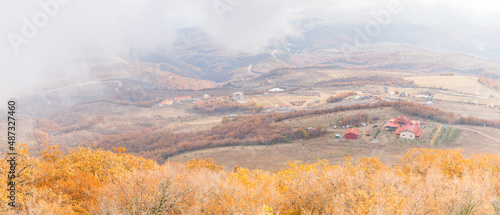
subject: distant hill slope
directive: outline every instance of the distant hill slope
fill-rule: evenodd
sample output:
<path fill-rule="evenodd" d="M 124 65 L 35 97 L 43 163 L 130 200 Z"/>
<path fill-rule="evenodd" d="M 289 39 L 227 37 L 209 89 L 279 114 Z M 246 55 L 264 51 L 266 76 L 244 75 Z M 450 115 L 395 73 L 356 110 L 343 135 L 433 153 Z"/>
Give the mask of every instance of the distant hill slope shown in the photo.
<path fill-rule="evenodd" d="M 48 84 L 52 89 L 87 82 L 91 82 L 113 80 L 125 80 L 142 86 L 151 89 L 176 90 L 197 90 L 209 88 L 216 86 L 215 82 L 208 80 L 203 80 L 179 75 L 162 66 L 162 64 L 133 61 L 127 61 L 116 56 L 114 57 L 97 57 L 82 59 L 77 59 L 72 62 L 73 66 L 80 69 L 85 75 L 84 77 L 73 80 L 59 79 L 54 79 L 53 82 Z"/>
<path fill-rule="evenodd" d="M 466 75 L 483 75 L 489 78 L 500 79 L 500 63 L 481 59 L 500 59 L 500 45 L 492 39 L 492 35 L 500 35 L 499 30 L 478 26 L 472 28 L 479 33 L 483 29 L 488 34 L 481 37 L 476 33 L 466 32 L 462 34 L 451 31 L 445 26 L 429 26 L 407 23 L 393 23 L 384 28 L 379 35 L 372 38 L 365 44 L 353 44 L 356 33 L 354 29 L 364 29 L 363 23 L 348 23 L 330 22 L 326 20 L 303 18 L 298 26 L 302 35 L 271 43 L 265 50 L 255 54 L 228 51 L 197 27 L 181 29 L 180 36 L 171 49 L 158 51 L 145 55 L 133 55 L 129 59 L 97 57 L 74 61 L 81 67 L 91 70 L 90 78 L 84 77 L 92 80 L 129 79 L 153 88 L 177 90 L 195 90 L 212 87 L 219 83 L 250 80 L 275 69 L 286 68 L 305 68 L 314 67 L 359 70 L 387 70 L 407 72 L 443 73 L 449 72 Z M 68 85 L 69 80 L 57 80 L 55 85 L 60 87 Z M 480 44 L 493 44 L 489 47 L 484 47 Z"/>
<path fill-rule="evenodd" d="M 471 26 L 476 32 L 485 31 L 489 35 L 481 36 L 473 32 L 454 32 L 445 26 L 429 26 L 407 23 L 393 23 L 384 28 L 378 36 L 371 38 L 369 43 L 354 47 L 353 41 L 356 36 L 355 28 L 364 29 L 364 25 L 359 23 L 337 23 L 319 19 L 303 19 L 299 27 L 302 36 L 288 38 L 284 41 L 274 42 L 265 50 L 257 54 L 250 54 L 238 52 L 228 52 L 198 28 L 189 28 L 181 30 L 181 35 L 173 49 L 166 51 L 161 51 L 139 58 L 142 63 L 148 63 L 156 66 L 160 69 L 185 77 L 207 80 L 220 83 L 235 80 L 241 80 L 256 77 L 271 70 L 279 68 L 299 68 L 315 66 L 335 68 L 364 69 L 383 69 L 413 71 L 436 73 L 449 72 L 474 75 L 481 74 L 494 79 L 500 78 L 500 63 L 483 59 L 500 59 L 500 44 L 493 42 L 492 35 L 500 35 L 500 30 L 477 26 Z M 488 47 L 480 46 L 485 43 L 493 45 Z"/>

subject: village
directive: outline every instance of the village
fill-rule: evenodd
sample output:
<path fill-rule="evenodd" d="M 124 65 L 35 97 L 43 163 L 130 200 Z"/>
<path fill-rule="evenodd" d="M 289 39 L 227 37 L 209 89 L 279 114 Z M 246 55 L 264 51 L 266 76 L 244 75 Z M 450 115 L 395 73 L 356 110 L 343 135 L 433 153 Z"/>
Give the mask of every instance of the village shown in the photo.
<path fill-rule="evenodd" d="M 221 141 L 213 141 L 209 147 L 203 146 L 203 142 L 185 146 L 193 140 L 179 142 L 180 144 L 166 145 L 159 149 L 180 148 L 180 153 L 166 156 L 156 155 L 162 159 L 186 161 L 194 157 L 198 158 L 211 157 L 231 168 L 242 164 L 252 168 L 279 169 L 284 162 L 291 160 L 299 160 L 305 162 L 313 162 L 319 159 L 327 159 L 333 162 L 342 161 L 345 156 L 351 155 L 355 158 L 374 156 L 379 156 L 384 163 L 397 162 L 398 156 L 413 147 L 432 148 L 461 148 L 467 153 L 482 153 L 500 150 L 497 146 L 500 142 L 497 129 L 492 126 L 449 123 L 424 116 L 418 111 L 429 107 L 466 117 L 476 117 L 480 119 L 500 120 L 499 105 L 500 94 L 482 85 L 475 77 L 455 76 L 450 84 L 433 86 L 432 81 L 441 77 L 433 76 L 409 77 L 405 79 L 417 81 L 415 85 L 406 87 L 381 83 L 363 84 L 356 86 L 306 86 L 291 82 L 294 80 L 307 81 L 323 81 L 308 78 L 309 70 L 291 74 L 300 78 L 287 80 L 285 75 L 274 79 L 257 79 L 247 85 L 240 83 L 216 89 L 174 91 L 164 90 L 144 90 L 139 86 L 123 84 L 122 95 L 113 96 L 97 104 L 104 108 L 111 106 L 115 108 L 116 114 L 99 121 L 99 116 L 88 117 L 86 110 L 94 106 L 79 106 L 83 113 L 79 118 L 86 122 L 69 127 L 65 119 L 54 119 L 63 126 L 57 130 L 64 131 L 76 130 L 71 135 L 61 132 L 51 132 L 50 137 L 53 141 L 75 143 L 73 135 L 80 135 L 90 139 L 93 135 L 90 131 L 102 130 L 107 135 L 121 134 L 125 136 L 138 132 L 137 136 L 156 136 L 150 132 L 187 137 L 224 128 L 223 134 L 235 134 L 248 128 L 233 122 L 246 117 L 257 117 L 276 116 L 306 112 L 310 112 L 315 114 L 281 120 L 265 126 L 277 129 L 272 132 L 287 131 L 275 137 L 263 130 L 253 132 L 250 128 L 249 133 L 227 138 Z M 332 113 L 321 112 L 339 107 L 364 106 L 379 106 L 387 102 L 415 104 L 420 107 L 414 111 L 402 111 L 392 107 L 365 108 L 361 110 L 347 109 Z M 46 96 L 55 103 L 59 102 L 52 93 Z M 278 160 L 271 162 L 266 160 L 266 156 L 277 157 Z M 116 83 L 107 83 L 113 92 Z M 346 120 L 363 115 L 359 120 Z M 124 126 L 119 126 L 124 121 L 131 122 Z M 207 140 L 214 135 L 206 135 Z M 471 95 L 463 91 L 476 93 Z M 128 110 L 128 114 L 120 114 Z M 265 133 L 269 136 L 261 137 Z"/>
<path fill-rule="evenodd" d="M 471 97 L 454 93 L 454 97 L 450 97 L 449 91 L 445 91 L 432 88 L 406 88 L 379 86 L 367 86 L 360 89 L 353 90 L 348 88 L 342 89 L 335 88 L 329 89 L 311 89 L 303 90 L 289 89 L 286 87 L 273 87 L 263 91 L 251 92 L 246 92 L 238 91 L 222 96 L 213 97 L 219 100 L 223 100 L 237 102 L 241 104 L 246 104 L 250 102 L 255 102 L 258 106 L 262 106 L 265 112 L 286 112 L 300 110 L 306 110 L 331 107 L 339 104 L 341 102 L 330 104 L 327 99 L 334 95 L 350 92 L 354 94 L 342 100 L 342 105 L 376 103 L 382 101 L 409 101 L 442 108 L 450 105 L 441 105 L 451 102 L 481 108 L 487 108 L 491 110 L 497 110 L 490 112 L 500 113 L 500 103 L 496 97 L 491 94 L 489 98 L 478 96 Z M 171 98 L 166 98 L 158 104 L 159 107 L 177 105 L 194 104 L 214 98 L 208 94 L 203 94 L 203 96 L 182 96 Z M 443 94 L 443 92 L 448 92 L 448 94 Z"/>
<path fill-rule="evenodd" d="M 393 132 L 395 137 L 403 139 L 416 140 L 420 140 L 424 130 L 420 128 L 420 122 L 418 121 L 411 120 L 405 116 L 400 116 L 398 117 L 389 119 L 384 123 L 383 127 L 386 131 Z M 343 139 L 347 140 L 357 140 L 364 136 L 370 137 L 371 135 L 370 129 L 361 129 L 355 128 L 351 125 L 344 125 L 343 128 L 348 128 L 343 135 L 338 133 L 333 136 L 337 139 L 345 138 Z M 369 126 L 366 122 L 361 123 L 361 127 L 369 127 Z M 374 128 L 379 127 L 378 124 L 374 124 L 370 127 Z M 378 136 L 379 131 L 374 134 Z M 360 127 L 359 125 L 355 125 L 355 127 Z"/>

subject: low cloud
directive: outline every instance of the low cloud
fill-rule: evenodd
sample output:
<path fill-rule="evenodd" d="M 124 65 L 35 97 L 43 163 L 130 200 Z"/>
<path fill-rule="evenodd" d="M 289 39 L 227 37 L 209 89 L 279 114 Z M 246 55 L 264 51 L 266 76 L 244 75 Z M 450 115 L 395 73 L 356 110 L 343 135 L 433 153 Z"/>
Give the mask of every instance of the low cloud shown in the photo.
<path fill-rule="evenodd" d="M 182 28 L 195 26 L 201 28 L 220 45 L 229 51 L 255 53 L 262 51 L 274 40 L 279 40 L 287 36 L 300 34 L 295 22 L 304 12 L 336 21 L 353 20 L 362 21 L 370 18 L 369 13 L 386 8 L 389 1 L 371 1 L 367 0 L 341 1 L 316 0 L 310 1 L 286 0 L 188 0 L 183 1 L 167 0 L 162 1 L 154 0 L 135 1 L 131 0 L 109 0 L 105 1 L 91 0 L 82 1 L 64 0 L 40 0 L 38 1 L 4 1 L 0 11 L 1 16 L 0 31 L 0 63 L 2 92 L 0 98 L 16 96 L 17 92 L 25 92 L 55 76 L 80 78 L 82 70 L 63 64 L 70 58 L 89 56 L 127 56 L 132 52 L 147 53 L 170 48 L 177 37 L 177 31 Z M 419 22 L 423 24 L 443 23 L 481 23 L 494 26 L 499 24 L 499 3 L 482 0 L 472 2 L 463 0 L 445 1 L 419 0 L 415 1 L 400 1 L 406 10 L 394 20 L 401 21 Z M 54 69 L 63 67 L 64 71 Z"/>

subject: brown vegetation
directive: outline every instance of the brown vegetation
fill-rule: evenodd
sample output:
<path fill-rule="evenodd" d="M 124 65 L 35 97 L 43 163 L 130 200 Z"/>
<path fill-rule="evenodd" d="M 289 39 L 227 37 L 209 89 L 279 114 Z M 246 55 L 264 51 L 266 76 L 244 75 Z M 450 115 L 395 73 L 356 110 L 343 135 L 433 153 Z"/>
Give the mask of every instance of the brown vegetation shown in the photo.
<path fill-rule="evenodd" d="M 272 122 L 274 120 L 264 115 L 239 117 L 219 125 L 217 125 L 207 131 L 201 131 L 190 133 L 175 133 L 157 128 L 145 129 L 141 131 L 112 135 L 107 135 L 93 141 L 98 142 L 98 146 L 107 149 L 118 146 L 124 146 L 132 153 L 148 158 L 152 158 L 161 163 L 165 161 L 171 155 L 197 149 L 235 145 L 272 144 L 284 142 L 284 136 L 290 138 L 292 130 L 289 126 Z"/>
<path fill-rule="evenodd" d="M 356 94 L 355 92 L 346 92 L 338 94 L 337 94 L 326 99 L 326 102 L 329 103 L 333 103 L 341 101 L 346 98 L 350 96 L 352 96 Z"/>
<path fill-rule="evenodd" d="M 41 118 L 37 118 L 36 120 L 36 124 L 34 128 L 36 130 L 52 133 L 67 133 L 71 132 L 88 128 L 104 120 L 104 116 L 97 116 L 99 117 L 92 118 L 88 117 L 80 121 L 78 121 L 73 124 L 67 125 L 69 126 L 61 126 L 57 123 L 47 119 Z"/>
<path fill-rule="evenodd" d="M 497 81 L 486 77 L 482 75 L 481 75 L 478 80 L 479 82 L 480 83 L 486 86 L 494 89 L 497 90 L 500 88 L 500 83 Z"/>
<path fill-rule="evenodd" d="M 342 119 L 341 124 L 342 125 L 360 125 L 361 123 L 365 123 L 369 121 L 369 115 L 365 113 L 358 113 L 358 114 L 347 116 Z"/>
<path fill-rule="evenodd" d="M 215 82 L 210 81 L 191 78 L 184 77 L 170 72 L 163 71 L 159 69 L 154 69 L 157 80 L 155 83 L 158 88 L 163 89 L 186 90 L 197 90 L 206 89 L 216 86 Z"/>

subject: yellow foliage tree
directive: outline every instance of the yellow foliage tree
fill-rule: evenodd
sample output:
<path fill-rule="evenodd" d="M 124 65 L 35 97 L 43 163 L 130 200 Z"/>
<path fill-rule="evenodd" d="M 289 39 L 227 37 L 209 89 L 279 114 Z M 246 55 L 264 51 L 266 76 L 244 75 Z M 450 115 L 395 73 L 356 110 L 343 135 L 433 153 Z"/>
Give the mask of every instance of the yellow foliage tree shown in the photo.
<path fill-rule="evenodd" d="M 343 165 L 330 165 L 327 160 L 319 160 L 312 164 L 290 161 L 284 170 L 273 172 L 236 167 L 232 172 L 225 171 L 211 159 L 194 159 L 185 163 L 167 162 L 160 166 L 152 161 L 126 154 L 126 148 L 116 148 L 114 152 L 80 147 L 63 154 L 56 146 L 49 147 L 37 157 L 30 157 L 24 144 L 18 148 L 18 206 L 14 209 L 7 207 L 6 177 L 0 178 L 1 214 L 488 214 L 500 212 L 500 155 L 474 155 L 470 158 L 464 158 L 459 150 L 412 149 L 394 165 L 384 165 L 379 158 L 362 158 L 354 163 L 348 155 Z M 4 172 L 10 168 L 5 161 L 0 166 Z"/>

